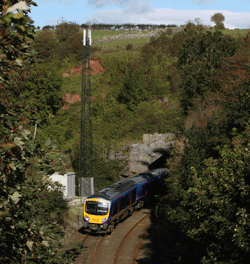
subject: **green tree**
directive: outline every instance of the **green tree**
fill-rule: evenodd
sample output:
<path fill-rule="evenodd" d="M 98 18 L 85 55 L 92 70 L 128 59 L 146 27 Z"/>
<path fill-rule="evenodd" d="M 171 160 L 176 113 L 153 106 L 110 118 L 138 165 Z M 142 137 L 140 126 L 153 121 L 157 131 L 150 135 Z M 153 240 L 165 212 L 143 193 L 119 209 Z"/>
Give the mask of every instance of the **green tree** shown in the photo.
<path fill-rule="evenodd" d="M 57 151 L 46 141 L 46 148 L 41 148 L 40 144 L 32 139 L 27 127 L 28 121 L 25 112 L 28 109 L 22 96 L 24 84 L 22 79 L 19 84 L 19 78 L 18 73 L 24 74 L 28 72 L 28 67 L 34 60 L 35 52 L 32 51 L 30 40 L 33 36 L 34 30 L 33 22 L 28 16 L 28 10 L 30 5 L 37 5 L 32 1 L 26 1 L 26 3 L 18 1 L 9 1 L 3 0 L 0 6 L 0 53 L 1 57 L 0 64 L 1 69 L 0 74 L 1 93 L 0 112 L 0 221 L 0 235 L 1 239 L 0 246 L 0 263 L 64 263 L 72 259 L 78 255 L 76 246 L 72 251 L 58 251 L 62 246 L 60 241 L 63 237 L 64 233 L 61 227 L 53 223 L 55 218 L 53 212 L 44 213 L 45 207 L 40 199 L 42 191 L 46 191 L 48 184 L 46 175 L 51 174 L 55 168 L 53 161 L 58 159 L 50 153 Z M 17 8 L 20 16 L 14 16 L 12 12 Z M 84 245 L 79 245 L 78 248 L 82 249 Z M 40 218 L 42 214 L 45 218 Z"/>
<path fill-rule="evenodd" d="M 193 240 L 203 245 L 206 251 L 201 260 L 202 263 L 244 263 L 250 256 L 249 250 L 250 244 L 250 221 L 248 217 L 250 200 L 249 201 L 250 188 L 249 171 L 250 153 L 250 129 L 249 125 L 243 133 L 234 137 L 232 141 L 232 146 L 225 145 L 219 149 L 220 157 L 217 159 L 211 158 L 203 161 L 206 168 L 203 172 L 196 171 L 196 165 L 192 166 L 188 185 L 183 184 L 183 177 L 179 180 L 178 184 L 174 184 L 170 190 L 169 197 L 175 197 L 176 201 L 179 201 L 176 207 L 167 209 L 168 218 L 174 223 L 179 225 L 184 233 Z"/>
<path fill-rule="evenodd" d="M 74 33 L 78 33 L 81 29 L 80 25 L 74 22 L 66 22 L 64 21 L 57 25 L 56 24 L 55 32 L 56 36 L 60 43 L 61 42 L 65 42 L 70 36 L 76 34 Z"/>
<path fill-rule="evenodd" d="M 211 18 L 210 20 L 216 24 L 215 28 L 220 29 L 225 29 L 223 21 L 224 23 L 225 19 L 225 18 L 223 14 L 221 13 L 215 13 Z"/>
<path fill-rule="evenodd" d="M 29 108 L 28 110 L 30 119 L 41 119 L 45 124 L 51 116 L 56 114 L 57 110 L 61 107 L 62 103 L 61 94 L 61 88 L 63 80 L 62 76 L 55 67 L 51 64 L 46 64 L 44 65 L 38 65 L 32 68 L 27 77 L 24 87 L 24 91 L 23 96 L 26 104 Z"/>
<path fill-rule="evenodd" d="M 0 248 L 0 262 L 5 263 L 63 263 L 67 260 L 72 260 L 77 254 L 77 247 L 67 252 L 57 252 L 58 249 L 63 247 L 60 241 L 64 236 L 64 232 L 62 228 L 54 222 L 58 215 L 58 211 L 52 210 L 43 202 L 41 194 L 45 194 L 49 184 L 46 176 L 54 172 L 55 166 L 52 162 L 54 158 L 48 153 L 55 150 L 49 146 L 48 140 L 45 150 L 32 140 L 29 132 L 24 126 L 25 118 L 20 123 L 18 115 L 8 113 L 3 105 L 1 105 L 1 125 L 0 160 L 1 164 L 0 169 L 1 178 L 0 179 L 0 203 L 1 201 L 0 209 L 1 213 L 0 218 L 1 227 L 0 232 L 1 239 Z M 81 244 L 78 248 L 82 248 Z"/>
<path fill-rule="evenodd" d="M 182 106 L 184 111 L 187 111 L 188 109 L 193 107 L 193 100 L 198 97 L 205 98 L 208 92 L 212 92 L 219 89 L 219 85 L 213 80 L 218 74 L 218 70 L 223 59 L 234 55 L 238 47 L 235 39 L 229 36 L 224 36 L 219 30 L 213 33 L 209 32 L 198 34 L 194 37 L 186 41 L 178 54 L 178 69 L 181 70 L 182 76 L 182 80 L 180 86 L 182 93 Z"/>
<path fill-rule="evenodd" d="M 82 57 L 82 45 L 83 33 L 82 31 L 78 31 L 68 37 L 67 41 L 65 43 L 66 48 L 67 52 L 72 59 L 76 61 L 81 61 Z M 91 46 L 91 53 L 93 49 L 96 49 L 97 51 L 97 47 L 93 48 L 93 46 Z"/>
<path fill-rule="evenodd" d="M 135 72 L 136 71 L 133 68 L 129 69 L 125 79 L 123 85 L 120 90 L 117 98 L 118 102 L 122 103 L 127 105 L 128 109 L 133 110 L 143 101 L 149 99 L 149 92 L 145 88 L 146 75 L 143 69 L 141 68 Z"/>
<path fill-rule="evenodd" d="M 58 45 L 54 32 L 52 31 L 43 30 L 42 32 L 38 34 L 34 41 L 34 46 L 36 50 L 38 53 L 38 58 L 45 61 L 51 60 L 58 54 L 57 47 L 58 49 Z"/>

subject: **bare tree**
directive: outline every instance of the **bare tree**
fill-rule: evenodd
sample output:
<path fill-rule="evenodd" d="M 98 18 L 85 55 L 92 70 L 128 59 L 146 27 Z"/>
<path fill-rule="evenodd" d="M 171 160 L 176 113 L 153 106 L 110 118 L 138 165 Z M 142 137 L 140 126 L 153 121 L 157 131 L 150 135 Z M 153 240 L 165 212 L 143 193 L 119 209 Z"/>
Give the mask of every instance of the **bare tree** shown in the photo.
<path fill-rule="evenodd" d="M 199 18 L 195 18 L 194 21 L 195 21 L 197 25 L 202 25 L 202 20 Z"/>

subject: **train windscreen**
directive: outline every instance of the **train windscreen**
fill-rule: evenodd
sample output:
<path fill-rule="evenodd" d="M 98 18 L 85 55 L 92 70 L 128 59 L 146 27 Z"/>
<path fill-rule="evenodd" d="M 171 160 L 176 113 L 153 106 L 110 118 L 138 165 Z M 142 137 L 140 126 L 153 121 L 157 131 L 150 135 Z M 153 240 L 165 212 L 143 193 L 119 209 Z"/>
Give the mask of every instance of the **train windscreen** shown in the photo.
<path fill-rule="evenodd" d="M 86 213 L 93 215 L 106 215 L 108 213 L 109 203 L 104 202 L 88 201 L 86 203 L 85 209 Z"/>

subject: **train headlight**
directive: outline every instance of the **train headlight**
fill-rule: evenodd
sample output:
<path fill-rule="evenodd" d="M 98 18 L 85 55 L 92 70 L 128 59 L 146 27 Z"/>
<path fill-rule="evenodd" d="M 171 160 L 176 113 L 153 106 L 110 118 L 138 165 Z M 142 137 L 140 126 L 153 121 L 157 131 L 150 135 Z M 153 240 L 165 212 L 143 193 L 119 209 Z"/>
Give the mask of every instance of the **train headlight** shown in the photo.
<path fill-rule="evenodd" d="M 107 217 L 106 217 L 102 219 L 102 223 L 105 223 L 103 222 L 107 221 Z"/>
<path fill-rule="evenodd" d="M 87 216 L 85 216 L 85 220 L 89 222 L 90 218 Z"/>

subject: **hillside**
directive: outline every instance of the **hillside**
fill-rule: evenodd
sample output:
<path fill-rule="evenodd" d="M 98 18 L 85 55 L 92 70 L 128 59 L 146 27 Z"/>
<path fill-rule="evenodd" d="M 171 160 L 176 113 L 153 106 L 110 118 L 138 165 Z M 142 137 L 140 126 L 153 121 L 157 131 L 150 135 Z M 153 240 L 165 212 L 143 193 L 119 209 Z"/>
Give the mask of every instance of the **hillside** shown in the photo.
<path fill-rule="evenodd" d="M 92 68 L 90 71 L 93 138 L 93 152 L 95 183 L 96 191 L 120 179 L 119 172 L 123 170 L 127 162 L 109 159 L 109 153 L 141 141 L 143 134 L 179 132 L 166 164 L 172 173 L 166 181 L 166 195 L 162 197 L 156 208 L 156 214 L 163 222 L 168 223 L 164 228 L 157 226 L 159 230 L 171 231 L 176 237 L 173 251 L 178 263 L 189 263 L 191 258 L 193 263 L 242 263 L 249 258 L 249 221 L 247 217 L 249 213 L 249 147 L 250 143 L 249 122 L 250 113 L 249 86 L 250 57 L 249 52 L 250 35 L 247 31 L 240 35 L 237 31 L 206 30 L 202 27 L 189 22 L 185 28 L 174 34 L 169 30 L 150 38 L 132 39 L 115 39 L 93 45 L 90 50 L 91 64 Z M 26 239 L 33 239 L 30 226 L 20 226 L 27 221 L 41 218 L 48 237 L 50 223 L 62 221 L 61 216 L 53 204 L 48 202 L 53 200 L 46 190 L 46 182 L 43 177 L 58 169 L 63 173 L 74 170 L 78 172 L 81 105 L 79 100 L 81 93 L 82 76 L 78 74 L 82 63 L 82 33 L 76 24 L 70 31 L 68 25 L 62 29 L 40 31 L 33 40 L 24 39 L 13 31 L 6 31 L 4 39 L 11 51 L 14 43 L 21 50 L 19 55 L 13 51 L 14 61 L 11 61 L 6 48 L 3 58 L 9 63 L 2 64 L 5 70 L 2 74 L 3 95 L 1 104 L 2 118 L 2 129 L 1 156 L 3 160 L 1 168 L 4 198 L 3 203 L 7 205 L 4 214 L 13 222 L 12 226 L 3 218 L 6 228 L 4 235 L 9 238 L 9 229 L 18 232 L 17 226 L 28 233 L 28 238 L 23 239 L 31 251 L 33 243 Z M 47 247 L 37 249 L 44 253 L 49 244 L 43 237 L 43 231 L 33 227 L 40 242 Z M 20 213 L 20 217 L 12 216 L 13 212 Z M 88 176 L 88 170 L 85 166 L 84 176 Z M 67 210 L 67 206 L 63 204 L 63 210 Z M 54 195 L 60 200 L 59 193 Z M 105 38 L 105 32 L 100 37 Z M 54 209 L 56 214 L 50 214 Z M 86 154 L 86 161 L 90 157 Z"/>

